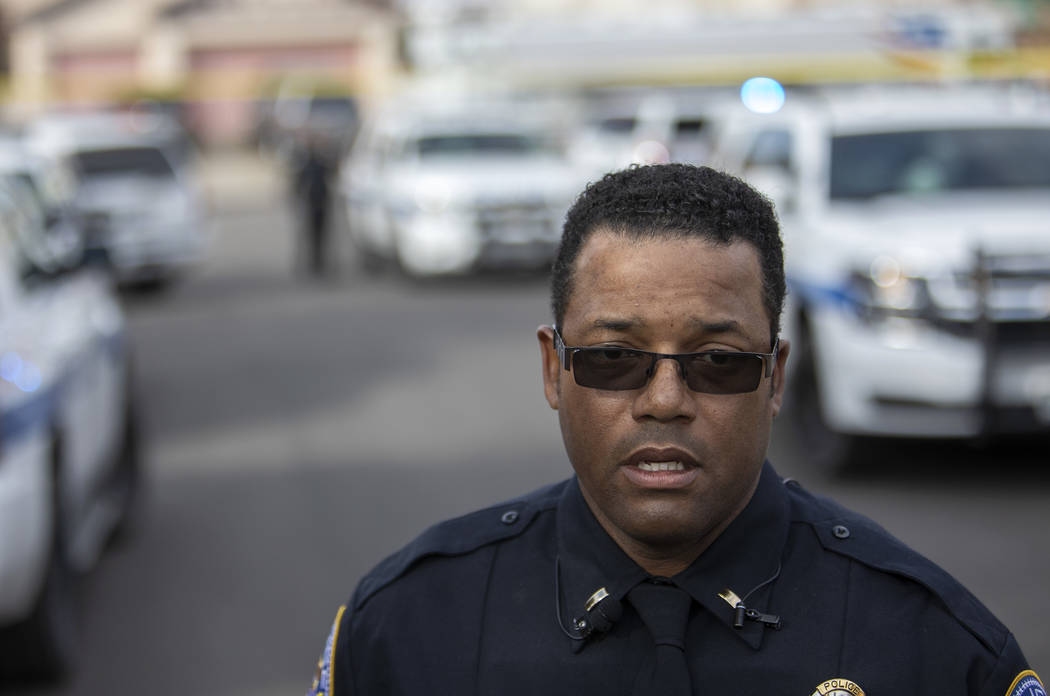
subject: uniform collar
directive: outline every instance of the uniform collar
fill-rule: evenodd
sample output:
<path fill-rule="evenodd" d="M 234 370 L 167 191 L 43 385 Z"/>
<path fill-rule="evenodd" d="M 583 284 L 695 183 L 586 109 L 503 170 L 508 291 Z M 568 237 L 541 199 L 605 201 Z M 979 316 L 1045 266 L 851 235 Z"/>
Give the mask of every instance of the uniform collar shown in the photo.
<path fill-rule="evenodd" d="M 700 557 L 672 579 L 732 632 L 754 649 L 760 648 L 766 627 L 756 621 L 745 621 L 743 628 L 734 628 L 734 608 L 718 595 L 728 588 L 745 601 L 748 608 L 765 611 L 772 583 L 761 585 L 777 574 L 789 527 L 789 505 L 781 481 L 768 461 L 763 467 L 756 490 L 747 506 Z M 558 592 L 560 596 L 562 626 L 571 626 L 574 619 L 584 615 L 587 600 L 602 587 L 616 600 L 622 601 L 629 590 L 648 576 L 606 533 L 586 504 L 577 480 L 573 478 L 566 487 L 558 504 L 557 535 L 559 562 Z M 577 651 L 585 641 L 574 641 Z"/>
<path fill-rule="evenodd" d="M 585 615 L 587 600 L 603 587 L 613 599 L 621 601 L 629 590 L 648 576 L 647 572 L 635 563 L 613 540 L 600 525 L 584 499 L 577 479 L 573 476 L 563 493 L 557 509 L 558 580 L 556 584 L 561 606 L 561 621 L 563 626 L 571 626 L 574 620 Z M 581 649 L 586 641 L 577 640 L 573 642 L 574 651 Z"/>
<path fill-rule="evenodd" d="M 773 581 L 780 572 L 780 561 L 789 531 L 789 503 L 782 481 L 767 461 L 763 467 L 757 487 L 747 506 L 705 551 L 685 570 L 672 579 L 690 594 L 732 632 L 756 649 L 760 647 L 766 627 L 755 621 L 745 621 L 743 628 L 734 628 L 734 608 L 719 594 L 728 589 L 745 601 L 747 608 L 765 612 Z"/>

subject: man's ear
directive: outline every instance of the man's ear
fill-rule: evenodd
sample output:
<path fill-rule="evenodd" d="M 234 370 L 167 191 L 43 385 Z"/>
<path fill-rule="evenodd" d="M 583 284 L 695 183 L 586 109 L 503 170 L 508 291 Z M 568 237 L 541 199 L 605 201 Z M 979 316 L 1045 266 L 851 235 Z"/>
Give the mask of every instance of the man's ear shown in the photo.
<path fill-rule="evenodd" d="M 559 406 L 559 397 L 560 393 L 559 382 L 561 366 L 555 346 L 553 327 L 544 325 L 537 328 L 537 335 L 541 351 L 542 369 L 545 396 L 551 408 L 557 410 Z"/>
<path fill-rule="evenodd" d="M 786 384 L 786 369 L 790 347 L 790 342 L 781 338 L 779 345 L 774 372 L 772 378 L 772 392 L 771 396 L 774 418 L 778 415 L 782 405 L 784 392 Z"/>

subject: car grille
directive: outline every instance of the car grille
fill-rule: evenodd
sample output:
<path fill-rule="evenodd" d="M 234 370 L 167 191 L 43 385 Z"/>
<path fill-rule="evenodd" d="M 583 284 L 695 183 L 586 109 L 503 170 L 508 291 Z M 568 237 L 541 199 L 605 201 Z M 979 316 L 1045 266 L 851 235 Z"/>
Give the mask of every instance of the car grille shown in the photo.
<path fill-rule="evenodd" d="M 557 235 L 556 224 L 550 209 L 543 200 L 490 204 L 479 207 L 476 213 L 478 227 L 484 241 L 520 243 L 542 240 L 549 241 Z"/>
<path fill-rule="evenodd" d="M 929 297 L 940 314 L 946 318 L 959 321 L 976 320 L 983 310 L 994 321 L 1026 321 L 1050 319 L 1050 255 L 1010 256 L 995 257 L 979 255 L 973 268 L 960 270 L 950 275 L 931 278 L 928 282 Z"/>
<path fill-rule="evenodd" d="M 993 323 L 993 336 L 997 344 L 1002 346 L 1019 348 L 1036 347 L 1045 347 L 1050 351 L 1050 319 L 1038 321 L 997 321 Z M 981 331 L 980 324 L 975 321 L 953 321 L 941 319 L 934 322 L 937 327 L 951 334 L 962 338 L 973 339 L 981 339 Z"/>
<path fill-rule="evenodd" d="M 932 320 L 940 329 L 964 338 L 993 339 L 998 346 L 1024 348 L 1041 346 L 1050 347 L 1050 255 L 990 256 L 978 254 L 974 269 L 955 273 L 946 283 L 931 282 L 929 290 L 938 315 Z M 984 334 L 982 315 L 989 321 L 989 336 Z"/>

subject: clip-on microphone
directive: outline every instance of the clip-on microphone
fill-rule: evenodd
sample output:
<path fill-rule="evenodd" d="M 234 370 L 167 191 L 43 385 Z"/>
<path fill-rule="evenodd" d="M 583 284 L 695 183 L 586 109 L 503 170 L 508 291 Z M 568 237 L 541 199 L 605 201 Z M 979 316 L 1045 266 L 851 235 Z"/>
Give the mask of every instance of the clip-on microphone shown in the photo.
<path fill-rule="evenodd" d="M 573 619 L 573 626 L 577 630 L 580 639 L 584 639 L 596 633 L 601 634 L 607 633 L 622 616 L 622 603 L 610 596 L 605 587 L 601 587 L 589 597 L 584 607 L 586 614 Z"/>
<path fill-rule="evenodd" d="M 594 634 L 606 634 L 622 616 L 622 604 L 610 595 L 605 587 L 598 588 L 587 600 L 584 608 L 585 614 L 573 619 L 573 631 L 565 626 L 562 617 L 560 582 L 560 557 L 556 557 L 554 570 L 555 574 L 554 579 L 556 621 L 559 627 L 566 636 L 575 641 L 582 641 Z"/>

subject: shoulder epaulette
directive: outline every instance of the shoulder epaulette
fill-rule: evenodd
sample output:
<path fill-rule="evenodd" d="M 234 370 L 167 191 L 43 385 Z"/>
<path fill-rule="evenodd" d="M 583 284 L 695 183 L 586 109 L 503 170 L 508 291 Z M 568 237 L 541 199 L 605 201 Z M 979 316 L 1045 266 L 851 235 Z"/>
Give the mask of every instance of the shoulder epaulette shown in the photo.
<path fill-rule="evenodd" d="M 567 482 L 563 481 L 537 490 L 529 494 L 456 518 L 439 523 L 429 528 L 406 546 L 381 562 L 360 581 L 350 604 L 356 609 L 375 593 L 399 577 L 420 560 L 429 556 L 455 556 L 469 553 L 489 544 L 512 538 L 524 532 L 540 512 L 555 507 Z"/>
<path fill-rule="evenodd" d="M 845 556 L 877 570 L 907 578 L 921 585 L 938 598 L 959 622 L 991 651 L 998 653 L 1007 639 L 1008 631 L 978 599 L 942 568 L 909 547 L 871 519 L 843 507 L 832 500 L 810 493 L 794 482 L 788 482 L 787 487 L 792 494 L 793 519 L 810 524 L 823 547 L 831 552 Z"/>

